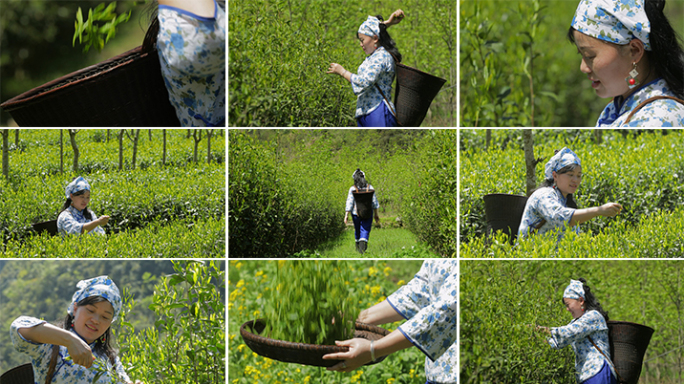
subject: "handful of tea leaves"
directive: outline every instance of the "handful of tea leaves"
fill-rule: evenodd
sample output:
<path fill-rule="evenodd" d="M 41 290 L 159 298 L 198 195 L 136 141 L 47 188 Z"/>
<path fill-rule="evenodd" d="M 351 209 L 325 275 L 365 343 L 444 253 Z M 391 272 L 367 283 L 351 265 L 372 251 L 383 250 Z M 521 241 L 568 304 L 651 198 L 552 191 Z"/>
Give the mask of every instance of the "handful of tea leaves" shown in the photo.
<path fill-rule="evenodd" d="M 263 293 L 264 300 L 263 315 L 266 322 L 266 328 L 262 335 L 278 340 L 323 345 L 334 345 L 334 341 L 353 338 L 355 328 L 354 323 L 359 314 L 358 301 L 355 297 L 352 279 L 348 263 L 333 260 L 329 261 L 309 260 L 278 261 L 277 274 Z"/>

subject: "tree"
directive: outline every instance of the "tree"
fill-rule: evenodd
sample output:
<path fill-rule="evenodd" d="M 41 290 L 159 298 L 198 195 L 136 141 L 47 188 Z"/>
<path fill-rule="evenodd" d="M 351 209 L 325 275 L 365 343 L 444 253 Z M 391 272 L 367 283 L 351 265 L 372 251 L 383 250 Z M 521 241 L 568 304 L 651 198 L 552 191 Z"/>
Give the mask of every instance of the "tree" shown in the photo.
<path fill-rule="evenodd" d="M 60 173 L 64 173 L 64 169 L 63 164 L 64 163 L 63 158 L 63 151 L 64 153 L 63 144 L 63 136 L 64 130 L 60 130 Z"/>
<path fill-rule="evenodd" d="M 19 148 L 19 137 L 20 129 L 15 129 L 15 147 Z"/>
<path fill-rule="evenodd" d="M 76 140 L 76 136 L 80 130 L 76 129 L 69 129 L 68 132 L 69 132 L 71 145 L 74 153 L 73 156 L 73 170 L 74 172 L 78 172 L 79 166 L 79 161 L 80 153 Z"/>
<path fill-rule="evenodd" d="M 120 172 L 123 168 L 123 137 L 126 131 L 125 129 L 121 129 L 118 134 L 119 152 L 119 168 Z"/>
<path fill-rule="evenodd" d="M 163 149 L 162 164 L 165 165 L 166 165 L 166 153 L 167 149 L 166 146 L 167 142 L 166 129 L 162 129 L 163 141 Z"/>
<path fill-rule="evenodd" d="M 536 175 L 535 170 L 537 162 L 534 157 L 533 136 L 532 130 L 528 129 L 524 129 L 522 132 L 526 166 L 526 186 L 527 196 L 530 196 L 536 187 Z"/>
<path fill-rule="evenodd" d="M 207 139 L 208 143 L 207 148 L 207 162 L 208 164 L 211 163 L 211 139 L 214 133 L 214 131 L 213 129 L 209 129 L 207 132 Z"/>
<path fill-rule="evenodd" d="M 197 129 L 193 131 L 194 147 L 194 153 L 193 158 L 195 163 L 197 164 L 198 160 L 198 154 L 197 156 L 198 151 L 198 147 L 199 143 L 202 139 L 202 131 L 201 129 Z"/>
<path fill-rule="evenodd" d="M 9 146 L 8 142 L 9 130 L 4 128 L 1 133 L 2 133 L 2 172 L 4 177 L 8 179 L 9 173 Z"/>
<path fill-rule="evenodd" d="M 136 129 L 133 137 L 132 138 L 126 130 L 123 131 L 126 131 L 126 136 L 131 140 L 133 144 L 132 165 L 132 169 L 135 169 L 137 156 L 137 149 L 139 137 L 140 129 Z"/>

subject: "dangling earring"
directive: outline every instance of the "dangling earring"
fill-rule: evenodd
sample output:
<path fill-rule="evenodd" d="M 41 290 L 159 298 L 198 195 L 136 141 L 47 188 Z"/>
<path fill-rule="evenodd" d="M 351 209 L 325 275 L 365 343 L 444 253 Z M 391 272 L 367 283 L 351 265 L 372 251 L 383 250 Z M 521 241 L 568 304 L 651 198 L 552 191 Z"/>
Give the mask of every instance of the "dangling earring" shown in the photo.
<path fill-rule="evenodd" d="M 638 74 L 639 76 L 639 72 L 637 70 L 637 63 L 633 61 L 633 69 L 629 72 L 629 76 L 625 78 L 626 81 L 628 85 L 629 89 L 632 89 L 638 85 L 639 85 L 639 81 L 637 79 Z"/>
<path fill-rule="evenodd" d="M 103 345 L 106 341 L 106 337 L 104 333 L 100 338 L 99 340 Z"/>

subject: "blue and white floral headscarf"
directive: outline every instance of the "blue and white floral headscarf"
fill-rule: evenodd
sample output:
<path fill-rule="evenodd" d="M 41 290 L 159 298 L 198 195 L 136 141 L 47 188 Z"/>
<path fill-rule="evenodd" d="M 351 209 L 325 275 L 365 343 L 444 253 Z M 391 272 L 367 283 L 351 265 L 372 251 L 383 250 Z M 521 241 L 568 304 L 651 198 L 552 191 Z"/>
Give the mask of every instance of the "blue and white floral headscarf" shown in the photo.
<path fill-rule="evenodd" d="M 575 30 L 592 37 L 605 41 L 622 45 L 628 44 L 631 40 L 636 38 L 642 41 L 646 50 L 650 52 L 651 48 L 649 37 L 651 26 L 644 8 L 644 0 L 581 0 L 577 9 L 571 25 Z"/>
<path fill-rule="evenodd" d="M 585 299 L 585 292 L 583 288 L 583 282 L 576 280 L 571 280 L 570 284 L 566 288 L 563 295 L 563 298 L 576 299 L 580 298 Z"/>
<path fill-rule="evenodd" d="M 85 190 L 90 191 L 91 189 L 89 184 L 81 175 L 66 186 L 65 190 L 66 198 L 70 198 L 70 195 Z"/>
<path fill-rule="evenodd" d="M 362 23 L 357 32 L 371 37 L 380 35 L 380 30 L 379 25 L 380 21 L 376 17 L 368 16 L 367 20 Z"/>
<path fill-rule="evenodd" d="M 77 285 L 78 291 L 74 293 L 70 304 L 68 308 L 68 313 L 73 316 L 74 314 L 74 305 L 84 299 L 93 296 L 100 296 L 108 300 L 111 304 L 114 310 L 114 314 L 112 322 L 116 320 L 122 307 L 122 299 L 118 288 L 112 280 L 107 276 L 100 276 L 87 280 L 81 280 Z"/>
<path fill-rule="evenodd" d="M 546 163 L 545 170 L 545 179 L 553 179 L 553 173 L 569 165 L 575 164 L 582 166 L 579 157 L 571 150 L 565 147 L 559 151 Z"/>

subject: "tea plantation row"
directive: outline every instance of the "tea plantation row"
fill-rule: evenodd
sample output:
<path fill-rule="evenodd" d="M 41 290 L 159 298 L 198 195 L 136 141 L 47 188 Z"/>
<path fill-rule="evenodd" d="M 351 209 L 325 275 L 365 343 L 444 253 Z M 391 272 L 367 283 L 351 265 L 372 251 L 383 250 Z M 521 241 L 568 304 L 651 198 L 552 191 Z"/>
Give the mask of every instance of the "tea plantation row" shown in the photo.
<path fill-rule="evenodd" d="M 439 255 L 452 256 L 456 251 L 456 202 L 453 197 L 456 193 L 456 132 L 451 130 L 437 130 L 422 132 L 403 131 L 409 141 L 393 149 L 380 148 L 371 152 L 364 143 L 373 138 L 374 132 L 354 131 L 307 133 L 302 131 L 277 133 L 278 137 L 267 140 L 256 139 L 256 133 L 230 131 L 230 184 L 229 189 L 230 257 L 260 257 L 289 256 L 304 250 L 313 250 L 321 243 L 338 237 L 345 228 L 343 222 L 345 202 L 349 188 L 354 183 L 350 175 L 357 167 L 365 171 L 368 182 L 376 188 L 382 218 L 399 221 L 426 243 Z"/>
<path fill-rule="evenodd" d="M 680 304 L 684 291 L 681 283 L 684 272 L 684 263 L 673 261 L 465 261 L 461 262 L 460 321 L 460 351 L 461 383 L 519 383 L 524 382 L 566 384 L 575 384 L 574 355 L 571 347 L 558 350 L 551 349 L 542 335 L 532 330 L 531 324 L 553 327 L 565 326 L 573 319 L 561 301 L 563 291 L 571 279 L 585 278 L 594 295 L 608 313 L 610 320 L 639 323 L 655 329 L 645 356 L 640 382 L 652 382 L 671 384 L 682 382 L 677 367 L 681 358 L 680 342 L 684 329 L 681 318 L 684 313 Z"/>
<path fill-rule="evenodd" d="M 140 254 L 157 257 L 173 257 L 171 255 L 201 255 L 201 251 L 208 251 L 204 256 L 223 256 L 225 247 L 225 165 L 219 162 L 193 164 L 184 160 L 174 164 L 172 159 L 193 155 L 193 139 L 186 137 L 186 130 L 167 130 L 167 143 L 167 152 L 176 154 L 168 157 L 166 167 L 161 162 L 162 139 L 160 130 L 153 130 L 153 141 L 141 133 L 138 160 L 149 162 L 146 167 L 118 169 L 118 144 L 114 139 L 107 142 L 105 130 L 81 130 L 77 135 L 80 151 L 80 163 L 91 165 L 76 172 L 71 171 L 70 151 L 65 154 L 65 173 L 59 173 L 59 130 L 20 130 L 21 145 L 10 150 L 10 177 L 0 181 L 0 251 L 17 256 L 45 255 L 56 256 L 79 256 L 71 249 L 82 243 L 77 239 L 46 239 L 36 236 L 30 224 L 57 219 L 65 200 L 64 187 L 76 176 L 84 176 L 91 186 L 91 198 L 89 206 L 98 216 L 110 215 L 109 223 L 104 227 L 110 239 L 92 240 L 99 246 L 80 246 L 84 257 L 106 255 L 105 250 L 117 257 L 136 257 Z M 213 149 L 221 151 L 224 146 L 223 137 L 216 136 Z M 151 247 L 145 238 L 148 234 L 155 240 Z M 223 160 L 226 155 L 217 151 L 216 159 Z M 126 241 L 136 241 L 141 245 L 125 244 Z M 203 134 L 206 141 L 206 130 Z"/>
<path fill-rule="evenodd" d="M 558 245 L 558 254 L 571 256 L 636 257 L 681 256 L 683 244 L 678 236 L 684 228 L 681 206 L 684 201 L 684 163 L 679 149 L 684 145 L 684 135 L 678 131 L 630 133 L 624 135 L 616 131 L 603 131 L 602 143 L 596 143 L 592 131 L 535 131 L 535 156 L 543 159 L 537 166 L 537 185 L 543 180 L 544 165 L 557 149 L 567 146 L 577 153 L 581 160 L 584 177 L 575 197 L 580 208 L 598 206 L 608 202 L 619 202 L 624 208 L 616 218 L 597 217 L 579 226 L 584 233 L 579 236 L 569 236 Z M 525 161 L 519 137 L 522 131 L 494 130 L 490 149 L 484 149 L 484 131 L 465 131 L 461 133 L 461 191 L 460 198 L 461 220 L 461 257 L 475 257 L 500 255 L 530 257 L 546 257 L 556 253 L 556 240 L 537 237 L 513 249 L 504 245 L 490 247 L 484 237 L 486 226 L 483 196 L 492 193 L 505 193 L 525 195 Z"/>

